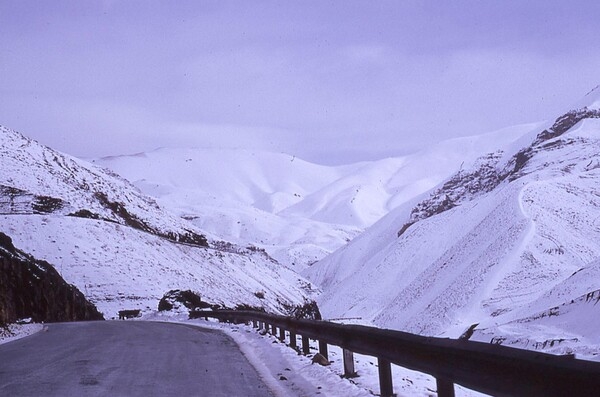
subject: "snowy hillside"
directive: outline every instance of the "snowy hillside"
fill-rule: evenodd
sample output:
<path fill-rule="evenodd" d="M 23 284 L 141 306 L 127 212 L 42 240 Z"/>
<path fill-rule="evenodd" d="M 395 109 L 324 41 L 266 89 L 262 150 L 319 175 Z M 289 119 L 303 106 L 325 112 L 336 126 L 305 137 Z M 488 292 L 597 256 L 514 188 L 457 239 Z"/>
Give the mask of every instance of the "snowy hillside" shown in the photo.
<path fill-rule="evenodd" d="M 569 337 L 580 342 L 573 344 L 578 353 L 593 355 L 600 353 L 599 341 L 589 338 L 595 323 L 579 321 L 586 316 L 598 316 L 600 307 L 590 303 L 600 287 L 597 271 L 600 254 L 600 113 L 595 98 L 587 99 L 591 105 L 566 113 L 550 125 L 516 142 L 512 147 L 483 156 L 470 167 L 465 167 L 424 196 L 393 211 L 349 244 L 305 271 L 305 275 L 324 289 L 319 301 L 325 317 L 360 317 L 381 326 L 422 334 L 458 337 L 473 324 L 478 324 L 474 338 L 539 347 L 550 348 L 550 340 Z"/>
<path fill-rule="evenodd" d="M 312 164 L 289 155 L 244 150 L 194 149 L 159 149 L 152 152 L 94 160 L 96 164 L 109 168 L 130 180 L 145 193 L 156 198 L 160 204 L 192 222 L 203 230 L 244 246 L 249 244 L 263 248 L 277 260 L 299 270 L 339 248 L 393 209 L 433 187 L 462 167 L 467 167 L 480 155 L 501 146 L 512 143 L 537 125 L 524 125 L 499 131 L 486 135 L 448 140 L 421 152 L 407 156 L 335 167 Z"/>
<path fill-rule="evenodd" d="M 243 248 L 206 236 L 198 227 L 166 211 L 122 178 L 92 165 L 52 150 L 9 129 L 0 126 L 0 230 L 11 237 L 16 247 L 54 264 L 66 281 L 75 285 L 110 318 L 120 308 L 136 307 L 156 309 L 159 299 L 170 289 L 190 289 L 199 292 L 208 303 L 229 305 L 246 304 L 281 312 L 286 305 L 301 304 L 313 295 L 310 283 L 253 247 Z"/>

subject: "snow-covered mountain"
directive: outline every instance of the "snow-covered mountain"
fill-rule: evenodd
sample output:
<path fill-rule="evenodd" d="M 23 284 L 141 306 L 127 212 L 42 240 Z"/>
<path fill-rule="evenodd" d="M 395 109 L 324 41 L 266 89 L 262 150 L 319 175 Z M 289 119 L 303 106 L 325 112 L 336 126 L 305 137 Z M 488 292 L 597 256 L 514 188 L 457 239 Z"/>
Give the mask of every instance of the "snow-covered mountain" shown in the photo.
<path fill-rule="evenodd" d="M 249 244 L 262 248 L 279 261 L 297 270 L 301 269 L 341 247 L 390 211 L 433 187 L 462 167 L 467 167 L 480 155 L 513 142 L 538 125 L 533 124 L 509 128 L 486 135 L 448 140 L 426 150 L 407 156 L 335 167 L 312 164 L 290 155 L 245 150 L 193 149 L 160 149 L 147 153 L 98 159 L 93 162 L 108 168 L 127 178 L 145 193 L 156 198 L 160 204 L 192 222 L 202 229 L 229 241 L 245 246 Z"/>
<path fill-rule="evenodd" d="M 310 283 L 271 258 L 264 252 L 254 247 L 240 247 L 206 234 L 195 225 L 163 209 L 152 199 L 146 196 L 124 179 L 113 173 L 72 157 L 57 152 L 4 127 L 0 127 L 0 230 L 12 238 L 16 247 L 54 265 L 67 282 L 74 284 L 109 318 L 120 308 L 137 307 L 155 309 L 163 294 L 172 289 L 189 289 L 199 292 L 206 302 L 231 306 L 242 304 L 262 307 L 280 312 L 290 305 L 302 304 L 315 293 Z"/>
<path fill-rule="evenodd" d="M 573 349 L 582 354 L 597 355 L 600 351 L 596 322 L 583 320 L 598 314 L 600 238 L 600 103 L 597 90 L 587 98 L 587 105 L 568 112 L 533 134 L 527 134 L 503 150 L 491 152 L 458 172 L 418 199 L 397 208 L 347 245 L 305 271 L 306 275 L 325 290 L 318 300 L 325 317 L 361 317 L 380 326 L 404 330 L 419 334 L 458 337 L 472 325 L 477 324 L 473 338 L 539 348 L 568 350 Z"/>
<path fill-rule="evenodd" d="M 119 307 L 155 307 L 161 296 L 170 289 L 189 289 L 199 292 L 206 301 L 230 306 L 245 304 L 280 311 L 313 298 L 318 292 L 311 281 L 324 289 L 318 300 L 326 318 L 357 317 L 377 325 L 421 334 L 457 337 L 477 323 L 471 338 L 521 346 L 594 355 L 600 351 L 593 322 L 581 320 L 598 314 L 600 260 L 600 103 L 595 90 L 585 103 L 550 123 L 519 126 L 480 136 L 448 140 L 413 155 L 335 167 L 312 164 L 285 154 L 238 150 L 198 149 L 160 149 L 147 153 L 98 159 L 92 164 L 54 151 L 5 128 L 0 128 L 0 230 L 11 237 L 18 248 L 56 265 L 59 272 L 110 317 Z"/>

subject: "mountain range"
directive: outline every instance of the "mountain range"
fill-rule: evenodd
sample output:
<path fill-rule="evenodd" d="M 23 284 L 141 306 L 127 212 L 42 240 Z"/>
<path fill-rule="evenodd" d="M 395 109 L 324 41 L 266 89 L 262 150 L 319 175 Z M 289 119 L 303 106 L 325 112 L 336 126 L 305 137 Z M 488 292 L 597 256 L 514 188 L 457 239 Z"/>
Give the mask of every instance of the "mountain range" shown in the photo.
<path fill-rule="evenodd" d="M 146 194 L 153 197 L 165 208 L 190 221 L 208 234 L 242 245 L 250 244 L 263 249 L 280 262 L 298 271 L 326 256 L 344 245 L 393 209 L 434 187 L 462 167 L 467 167 L 479 156 L 491 150 L 511 144 L 526 132 L 536 128 L 538 124 L 528 124 L 505 129 L 485 135 L 448 140 L 413 155 L 340 166 L 326 166 L 310 163 L 287 154 L 244 150 L 201 149 L 158 149 L 152 152 L 96 159 L 91 161 L 125 177 Z"/>
<path fill-rule="evenodd" d="M 147 153 L 83 160 L 50 149 L 8 128 L 0 127 L 0 231 L 12 239 L 15 247 L 53 265 L 66 281 L 73 284 L 108 317 L 125 307 L 154 310 L 162 295 L 173 289 L 193 289 L 208 303 L 228 307 L 251 307 L 282 313 L 316 299 L 325 317 L 366 323 L 426 335 L 459 337 L 596 358 L 600 345 L 595 329 L 600 291 L 600 156 L 600 102 L 597 88 L 576 106 L 551 122 L 522 125 L 479 136 L 448 140 L 411 155 L 338 166 L 317 165 L 284 153 L 207 148 L 185 149 L 162 148 Z"/>
<path fill-rule="evenodd" d="M 118 310 L 125 308 L 155 309 L 164 293 L 174 289 L 190 289 L 198 292 L 206 303 L 228 307 L 243 305 L 284 313 L 289 308 L 310 301 L 317 290 L 310 282 L 277 262 L 262 250 L 252 246 L 244 247 L 208 236 L 191 223 L 163 209 L 151 198 L 145 195 L 124 179 L 110 171 L 53 150 L 7 128 L 0 127 L 0 230 L 10 237 L 17 248 L 53 265 L 68 283 L 75 285 L 107 318 L 114 317 Z"/>

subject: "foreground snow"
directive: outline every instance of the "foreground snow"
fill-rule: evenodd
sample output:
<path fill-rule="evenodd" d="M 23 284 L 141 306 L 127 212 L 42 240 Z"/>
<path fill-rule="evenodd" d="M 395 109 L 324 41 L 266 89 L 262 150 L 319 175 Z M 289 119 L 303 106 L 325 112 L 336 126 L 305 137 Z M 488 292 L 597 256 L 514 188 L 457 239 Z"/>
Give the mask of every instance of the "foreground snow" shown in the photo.
<path fill-rule="evenodd" d="M 45 328 L 43 324 L 35 323 L 29 324 L 8 324 L 6 328 L 0 327 L 0 344 L 8 343 L 36 333 L 41 331 Z"/>

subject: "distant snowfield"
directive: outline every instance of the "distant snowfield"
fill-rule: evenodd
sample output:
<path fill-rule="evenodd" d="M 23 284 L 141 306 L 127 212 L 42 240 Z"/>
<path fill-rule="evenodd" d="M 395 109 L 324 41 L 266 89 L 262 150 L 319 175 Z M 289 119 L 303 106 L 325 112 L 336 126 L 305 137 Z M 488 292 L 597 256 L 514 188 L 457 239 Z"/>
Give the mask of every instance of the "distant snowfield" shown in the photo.
<path fill-rule="evenodd" d="M 529 124 L 505 129 L 490 134 L 444 141 L 424 151 L 407 156 L 335 167 L 312 164 L 290 155 L 255 151 L 208 149 L 159 149 L 152 152 L 98 159 L 94 163 L 110 169 L 127 178 L 145 193 L 156 198 L 160 204 L 192 222 L 206 232 L 241 245 L 249 244 L 263 248 L 277 260 L 297 270 L 317 261 L 344 245 L 389 212 L 434 187 L 462 167 L 468 167 L 479 155 L 512 144 L 524 135 L 538 128 L 540 124 Z"/>

